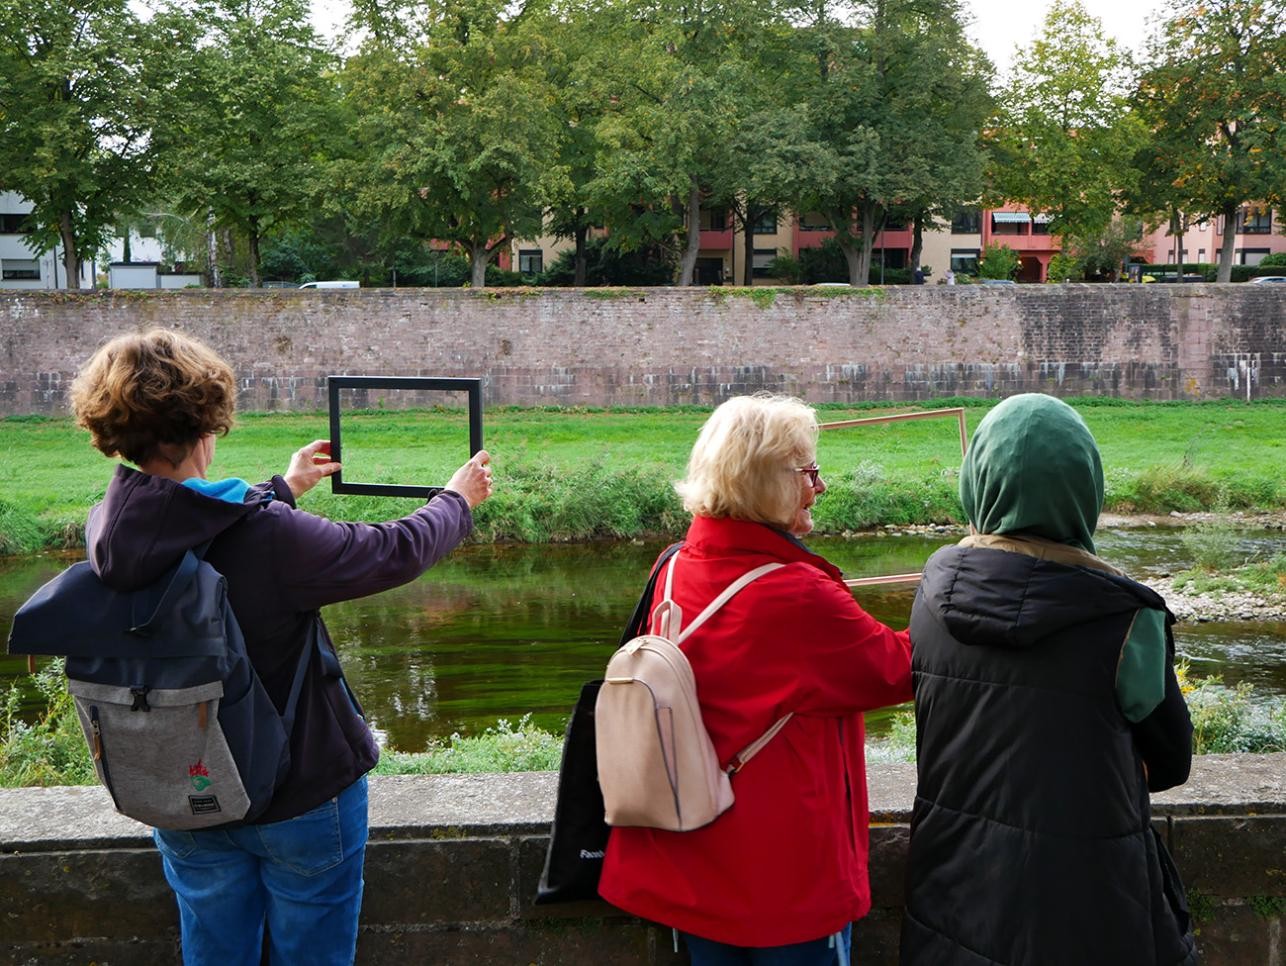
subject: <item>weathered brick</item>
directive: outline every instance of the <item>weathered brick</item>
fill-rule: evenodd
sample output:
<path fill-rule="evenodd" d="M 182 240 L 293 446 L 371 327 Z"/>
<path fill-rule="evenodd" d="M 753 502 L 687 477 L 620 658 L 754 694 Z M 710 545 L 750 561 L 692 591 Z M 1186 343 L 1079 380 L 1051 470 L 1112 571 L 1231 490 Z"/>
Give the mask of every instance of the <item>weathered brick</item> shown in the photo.
<path fill-rule="evenodd" d="M 764 306 L 723 290 L 654 288 L 642 292 L 458 290 L 231 291 L 197 290 L 151 293 L 0 292 L 0 413 L 61 412 L 74 370 L 103 340 L 121 331 L 161 324 L 192 332 L 213 344 L 235 367 L 243 410 L 316 410 L 324 407 L 326 374 L 482 376 L 486 404 L 652 405 L 713 404 L 732 394 L 765 389 L 794 393 L 812 401 L 923 400 L 948 395 L 995 396 L 1035 390 L 1067 395 L 1094 393 L 1149 399 L 1245 397 L 1248 379 L 1252 397 L 1286 395 L 1286 299 L 1271 286 L 1074 286 L 904 287 L 823 295 L 803 289 L 779 293 Z"/>

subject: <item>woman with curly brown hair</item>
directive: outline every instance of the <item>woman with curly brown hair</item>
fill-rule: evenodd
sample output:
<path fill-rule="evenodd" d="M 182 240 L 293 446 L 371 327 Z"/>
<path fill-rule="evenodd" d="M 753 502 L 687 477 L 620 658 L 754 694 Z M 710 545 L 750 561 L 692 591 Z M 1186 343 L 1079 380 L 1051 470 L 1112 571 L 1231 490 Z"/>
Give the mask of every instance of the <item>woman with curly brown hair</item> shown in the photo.
<path fill-rule="evenodd" d="M 295 668 L 316 627 L 323 642 L 309 660 L 290 742 L 291 768 L 267 808 L 250 823 L 196 831 L 154 830 L 166 876 L 178 899 L 185 964 L 259 964 L 266 925 L 272 963 L 350 963 L 354 957 L 367 827 L 366 774 L 379 758 L 376 743 L 344 678 L 317 610 L 323 605 L 368 595 L 412 581 L 461 542 L 472 528 L 471 510 L 492 493 L 489 457 L 482 451 L 455 472 L 445 490 L 409 516 L 382 524 L 335 523 L 296 509 L 295 500 L 340 467 L 327 457 L 328 441 L 316 440 L 294 453 L 286 473 L 254 487 L 240 479 L 208 479 L 217 437 L 232 428 L 236 386 L 232 370 L 212 349 L 179 332 L 157 330 L 117 337 L 94 354 L 72 385 L 72 404 L 78 423 L 90 431 L 94 447 L 137 466 L 118 465 L 102 502 L 91 511 L 86 533 L 89 562 L 106 586 L 124 592 L 146 587 L 174 566 L 188 550 L 209 543 L 205 559 L 223 575 L 251 662 L 278 709 L 285 706 Z"/>

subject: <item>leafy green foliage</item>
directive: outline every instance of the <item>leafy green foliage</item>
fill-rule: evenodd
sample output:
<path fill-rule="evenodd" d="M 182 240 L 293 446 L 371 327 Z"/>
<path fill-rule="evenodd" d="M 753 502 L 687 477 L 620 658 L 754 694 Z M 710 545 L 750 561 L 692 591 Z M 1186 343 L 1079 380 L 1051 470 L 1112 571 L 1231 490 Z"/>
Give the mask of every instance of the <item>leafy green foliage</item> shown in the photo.
<path fill-rule="evenodd" d="M 565 181 L 565 170 L 553 162 L 557 152 L 557 116 L 544 109 L 552 97 L 541 62 L 549 50 L 538 31 L 527 29 L 521 7 L 515 14 L 503 0 L 425 0 L 386 10 L 364 5 L 357 8 L 357 20 L 369 33 L 359 53 L 347 61 L 342 78 L 353 137 L 348 156 L 336 169 L 356 215 L 379 222 L 385 241 L 402 236 L 457 244 L 470 258 L 472 287 L 484 288 L 486 264 L 513 238 L 531 238 L 541 234 L 543 205 Z"/>
<path fill-rule="evenodd" d="M 1222 218 L 1230 225 L 1242 205 L 1280 205 L 1286 190 L 1286 151 L 1281 139 L 1286 120 L 1286 91 L 1280 81 L 1286 73 L 1286 3 L 1281 0 L 1215 0 L 1197 5 L 1174 1 L 1158 35 L 1153 39 L 1134 99 L 1135 113 L 1150 134 L 1133 163 L 1143 176 L 1130 201 L 1134 210 L 1159 220 Z M 1230 282 L 1236 234 L 1224 230 L 1217 281 Z"/>
<path fill-rule="evenodd" d="M 168 106 L 175 120 L 154 130 L 166 192 L 177 210 L 210 220 L 209 227 L 226 230 L 247 241 L 249 284 L 259 285 L 261 239 L 304 221 L 321 192 L 325 156 L 336 116 L 333 86 L 326 77 L 332 61 L 309 25 L 305 0 L 201 0 L 190 7 L 171 7 L 165 19 L 176 24 L 189 23 L 192 31 Z"/>
<path fill-rule="evenodd" d="M 28 723 L 17 716 L 22 696 L 17 684 L 10 685 L 3 697 L 0 737 L 0 787 L 17 787 L 68 784 L 76 785 L 93 784 L 97 778 L 79 722 L 73 699 L 67 689 L 63 661 L 59 659 L 46 665 L 31 679 L 46 706 L 34 723 Z"/>
<path fill-rule="evenodd" d="M 532 284 L 544 286 L 567 286 L 575 284 L 591 286 L 666 285 L 672 280 L 674 272 L 672 253 L 657 245 L 626 251 L 613 244 L 609 239 L 593 238 L 586 242 L 584 254 L 584 275 L 580 282 L 576 282 L 576 254 L 574 250 L 564 250 L 544 272 L 532 280 Z"/>
<path fill-rule="evenodd" d="M 1101 22 L 1089 15 L 1078 0 L 1055 0 L 1049 10 L 1040 37 L 1018 59 L 1012 77 L 1001 97 L 1000 114 L 993 138 L 995 154 L 991 171 L 992 188 L 996 198 L 1020 202 L 1037 211 L 1053 215 L 1052 231 L 1086 240 L 1106 232 L 1118 207 L 1120 194 L 1137 184 L 1138 174 L 1132 163 L 1144 136 L 1143 126 L 1129 110 L 1129 59 L 1104 32 Z"/>
<path fill-rule="evenodd" d="M 1224 686 L 1220 677 L 1190 678 L 1186 664 L 1177 668 L 1193 725 L 1193 748 L 1195 754 L 1256 753 L 1270 753 L 1286 751 L 1286 699 L 1278 698 L 1267 703 L 1255 702 L 1254 685 L 1243 683 L 1234 688 Z"/>
<path fill-rule="evenodd" d="M 528 713 L 514 727 L 507 719 L 502 719 L 478 736 L 464 736 L 454 732 L 447 741 L 433 741 L 424 752 L 414 753 L 391 750 L 384 750 L 373 773 L 381 775 L 412 775 L 462 773 L 492 773 L 557 770 L 561 759 L 563 737 L 533 726 Z"/>
<path fill-rule="evenodd" d="M 163 108 L 161 97 L 172 39 L 170 26 L 163 18 L 145 23 L 126 0 L 34 0 L 30 3 L 5 0 L 0 3 L 0 189 L 17 190 L 33 204 L 30 241 L 42 253 L 61 243 L 64 250 L 63 287 L 78 287 L 80 264 L 112 236 L 117 219 L 138 211 L 152 186 L 152 169 L 157 144 L 147 134 Z"/>
<path fill-rule="evenodd" d="M 1013 279 L 1019 271 L 1021 263 L 1018 253 L 1013 249 L 1005 245 L 993 242 L 986 246 L 979 261 L 978 274 L 980 278 L 999 279 Z"/>

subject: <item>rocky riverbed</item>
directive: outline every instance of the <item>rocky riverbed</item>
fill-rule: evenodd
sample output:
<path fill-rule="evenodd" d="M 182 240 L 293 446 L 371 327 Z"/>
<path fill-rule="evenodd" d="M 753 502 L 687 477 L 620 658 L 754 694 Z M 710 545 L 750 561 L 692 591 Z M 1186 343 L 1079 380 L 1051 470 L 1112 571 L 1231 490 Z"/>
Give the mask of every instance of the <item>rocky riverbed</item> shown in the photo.
<path fill-rule="evenodd" d="M 1176 589 L 1172 575 L 1142 578 L 1142 582 L 1162 595 L 1178 619 L 1191 622 L 1286 621 L 1286 589 L 1278 594 L 1225 590 L 1203 592 Z M 1221 521 L 1237 529 L 1286 531 L 1286 513 L 1279 512 L 1255 514 L 1232 513 L 1219 514 L 1208 512 L 1184 513 L 1173 512 L 1167 515 L 1135 515 L 1103 514 L 1099 521 L 1099 528 L 1176 528 Z M 962 536 L 968 532 L 966 528 L 950 525 L 927 525 L 904 527 L 887 526 L 875 533 L 882 537 L 902 534 L 939 535 L 949 539 L 956 534 Z M 1282 548 L 1286 551 L 1286 535 Z"/>

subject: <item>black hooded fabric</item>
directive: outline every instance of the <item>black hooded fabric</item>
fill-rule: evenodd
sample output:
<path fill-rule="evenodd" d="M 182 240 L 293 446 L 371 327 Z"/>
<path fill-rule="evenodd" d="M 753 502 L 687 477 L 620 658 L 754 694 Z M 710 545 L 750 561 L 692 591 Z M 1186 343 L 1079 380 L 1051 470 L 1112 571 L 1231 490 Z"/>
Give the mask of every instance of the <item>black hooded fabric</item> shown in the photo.
<path fill-rule="evenodd" d="M 1068 419 L 1048 397 L 1019 397 L 996 421 L 981 425 L 970 448 L 984 442 L 962 472 L 962 493 L 967 511 L 984 505 L 990 519 L 1024 520 L 1027 530 L 1002 536 L 976 536 L 937 552 L 927 564 L 910 623 L 916 712 L 918 785 L 912 820 L 901 959 L 904 966 L 1153 966 L 1195 963 L 1197 959 L 1182 883 L 1151 822 L 1149 792 L 1185 782 L 1191 758 L 1191 723 L 1173 671 L 1172 618 L 1158 594 L 1122 575 L 1087 551 L 1102 494 L 1093 494 L 1094 466 L 1081 477 L 1092 482 L 1076 508 L 1059 507 L 1050 487 L 1004 478 L 1005 465 L 983 456 L 999 454 L 1015 476 L 1024 473 L 1023 455 L 1038 452 L 1042 479 L 1058 473 L 1058 460 L 1097 463 L 1097 450 L 1079 418 Z M 1126 715 L 1118 687 L 1128 642 L 1140 636 L 1137 625 L 1155 626 L 1158 648 L 1164 639 L 1164 691 L 1142 717 Z M 1021 494 L 1023 507 L 1045 503 L 1053 512 L 1018 513 L 1005 492 Z M 996 435 L 1016 429 L 1040 444 L 1032 449 Z M 1060 515 L 1078 528 L 1031 528 L 1032 519 L 1056 520 Z M 1041 433 L 1030 435 L 1033 410 L 1040 410 Z M 1059 423 L 1068 428 L 1069 445 L 1058 446 Z"/>

